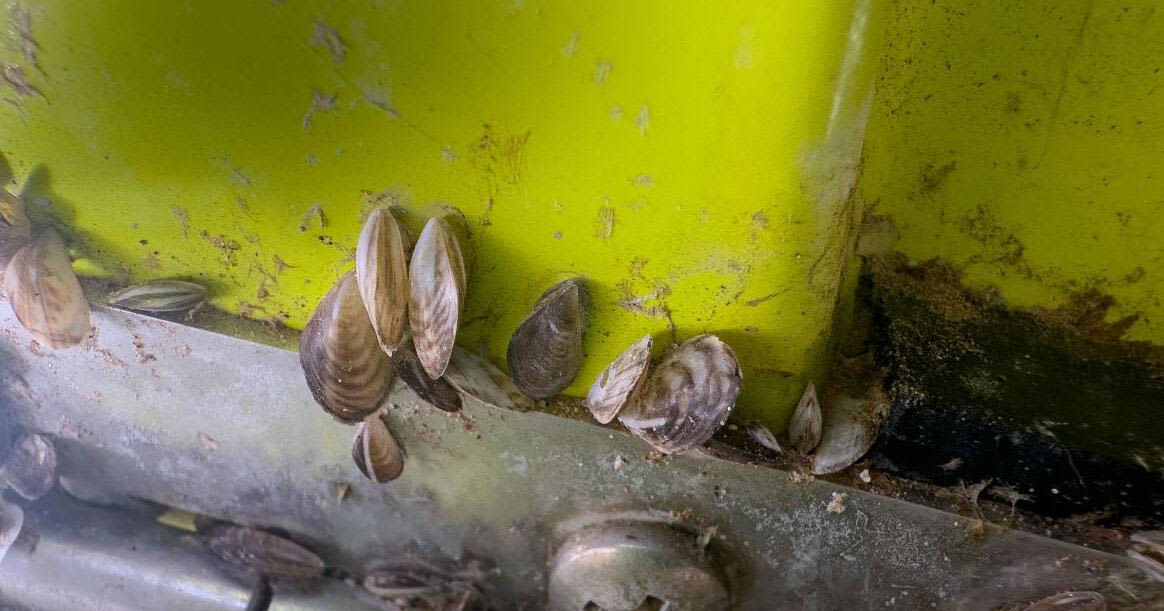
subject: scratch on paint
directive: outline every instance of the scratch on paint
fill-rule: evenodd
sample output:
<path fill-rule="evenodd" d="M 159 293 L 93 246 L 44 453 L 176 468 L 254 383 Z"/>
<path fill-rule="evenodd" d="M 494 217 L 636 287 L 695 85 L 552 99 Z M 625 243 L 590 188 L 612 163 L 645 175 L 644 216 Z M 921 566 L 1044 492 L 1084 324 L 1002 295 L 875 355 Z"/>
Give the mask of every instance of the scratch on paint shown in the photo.
<path fill-rule="evenodd" d="M 608 241 L 612 235 L 616 221 L 615 212 L 614 208 L 610 206 L 604 206 L 599 210 L 597 224 L 596 237 L 604 241 Z"/>

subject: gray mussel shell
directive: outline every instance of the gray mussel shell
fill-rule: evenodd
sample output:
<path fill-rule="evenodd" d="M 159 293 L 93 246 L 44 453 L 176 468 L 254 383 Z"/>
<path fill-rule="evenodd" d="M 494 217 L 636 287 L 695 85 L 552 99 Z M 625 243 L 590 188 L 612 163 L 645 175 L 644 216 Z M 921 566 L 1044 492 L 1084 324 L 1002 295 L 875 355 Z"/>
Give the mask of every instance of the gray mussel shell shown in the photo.
<path fill-rule="evenodd" d="M 206 287 L 197 283 L 179 280 L 158 280 L 124 288 L 108 296 L 109 305 L 120 308 L 149 313 L 181 312 L 192 309 L 204 303 L 209 295 Z"/>
<path fill-rule="evenodd" d="M 536 399 L 545 399 L 556 395 L 569 386 L 577 374 L 582 361 L 582 341 L 585 329 L 584 289 L 580 279 L 570 279 L 557 284 L 545 292 L 538 300 L 531 314 L 519 324 L 508 345 L 507 360 L 512 381 L 527 395 Z"/>
<path fill-rule="evenodd" d="M 353 272 L 349 272 L 337 282 L 316 308 L 301 337 L 299 356 L 307 384 L 316 400 L 327 412 L 340 421 L 353 424 L 376 412 L 388 396 L 393 378 L 393 368 L 389 357 L 382 351 L 360 296 Z"/>
<path fill-rule="evenodd" d="M 651 335 L 646 335 L 630 346 L 599 374 L 589 391 L 587 397 L 587 406 L 595 419 L 602 424 L 610 423 L 630 401 L 633 394 L 647 377 L 653 341 Z"/>
<path fill-rule="evenodd" d="M 20 533 L 24 520 L 24 513 L 21 507 L 4 499 L 0 495 L 0 561 L 2 561 Z"/>
<path fill-rule="evenodd" d="M 90 308 L 72 266 L 66 246 L 57 232 L 51 228 L 43 231 L 13 256 L 8 264 L 5 275 L 5 289 L 12 307 L 20 323 L 38 342 L 53 348 L 64 348 L 79 344 L 90 331 Z"/>
<path fill-rule="evenodd" d="M 847 468 L 867 453 L 876 440 L 880 426 L 888 414 L 889 404 L 879 384 L 871 384 L 864 397 L 836 396 L 822 407 L 823 423 L 821 440 L 812 457 L 812 471 L 816 474 L 830 474 Z"/>
<path fill-rule="evenodd" d="M 814 384 L 809 382 L 789 421 L 788 430 L 788 436 L 791 446 L 801 453 L 806 454 L 815 448 L 820 443 L 822 432 L 822 415 Z"/>
<path fill-rule="evenodd" d="M 408 239 L 393 215 L 387 209 L 377 209 L 370 214 L 359 237 L 356 255 L 356 278 L 366 309 L 382 350 L 391 356 L 403 338 L 407 317 L 409 294 L 409 279 L 406 258 L 406 244 Z"/>
<path fill-rule="evenodd" d="M 1132 546 L 1125 552 L 1143 572 L 1160 582 L 1164 582 L 1164 531 L 1157 530 L 1136 533 L 1131 536 Z"/>
<path fill-rule="evenodd" d="M 727 420 L 742 386 L 742 373 L 733 350 L 714 335 L 700 335 L 678 346 L 657 365 L 632 403 L 619 417 L 621 423 L 660 452 L 671 454 L 681 453 L 702 446 Z"/>
<path fill-rule="evenodd" d="M 1084 591 L 1072 591 L 1055 594 L 1035 602 L 1024 608 L 1023 611 L 1106 611 L 1107 607 L 1105 599 L 1102 595 L 1096 592 Z"/>
<path fill-rule="evenodd" d="M 254 571 L 271 578 L 296 579 L 309 579 L 322 576 L 325 566 L 321 558 L 305 547 L 278 535 L 251 528 L 229 525 L 214 527 L 207 536 L 206 545 L 211 551 L 234 567 Z"/>
<path fill-rule="evenodd" d="M 412 342 L 408 341 L 401 345 L 395 352 L 393 358 L 397 377 L 403 381 L 407 386 L 423 400 L 444 411 L 451 412 L 459 411 L 462 407 L 462 400 L 460 392 L 447 380 L 445 376 L 435 379 L 430 378 L 425 372 L 416 354 Z"/>
<path fill-rule="evenodd" d="M 378 483 L 390 482 L 400 476 L 404 467 L 404 454 L 389 429 L 386 413 L 369 416 L 359 425 L 352 445 L 352 457 L 360 471 L 371 480 Z"/>
<path fill-rule="evenodd" d="M 444 373 L 452 354 L 463 306 L 466 284 L 464 260 L 458 238 L 443 218 L 430 218 L 417 240 L 409 266 L 410 287 L 408 316 L 417 355 L 426 373 L 433 379 L 440 378 Z"/>
<path fill-rule="evenodd" d="M 14 443 L 5 460 L 0 471 L 13 491 L 27 500 L 34 501 L 42 497 L 52 488 L 56 481 L 57 455 L 53 443 L 47 438 L 38 434 L 30 433 L 22 436 Z"/>

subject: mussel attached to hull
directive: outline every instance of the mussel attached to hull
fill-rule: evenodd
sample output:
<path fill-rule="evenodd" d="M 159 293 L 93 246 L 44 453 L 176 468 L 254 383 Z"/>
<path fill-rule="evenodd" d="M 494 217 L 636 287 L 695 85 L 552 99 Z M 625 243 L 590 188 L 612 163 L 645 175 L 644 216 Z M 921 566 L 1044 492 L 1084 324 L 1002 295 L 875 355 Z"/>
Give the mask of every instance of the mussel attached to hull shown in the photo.
<path fill-rule="evenodd" d="M 521 322 L 510 341 L 507 353 L 507 360 L 511 377 L 516 385 L 527 395 L 536 399 L 545 399 L 556 395 L 570 385 L 580 368 L 582 359 L 582 341 L 585 328 L 584 288 L 580 279 L 570 279 L 557 284 L 541 295 L 529 316 Z"/>

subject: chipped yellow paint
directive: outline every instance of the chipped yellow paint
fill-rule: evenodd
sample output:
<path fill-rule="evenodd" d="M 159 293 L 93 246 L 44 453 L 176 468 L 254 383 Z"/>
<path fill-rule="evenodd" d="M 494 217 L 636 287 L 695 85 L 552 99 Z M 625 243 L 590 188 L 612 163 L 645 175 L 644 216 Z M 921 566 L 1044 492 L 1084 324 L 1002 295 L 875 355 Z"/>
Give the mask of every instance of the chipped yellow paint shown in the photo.
<path fill-rule="evenodd" d="M 968 7 L 964 2 L 908 0 L 896 4 L 887 35 L 885 66 L 867 136 L 862 193 L 893 220 L 901 236 L 896 248 L 917 261 L 938 257 L 963 269 L 965 282 L 976 288 L 992 287 L 1012 307 L 1057 307 L 1073 293 L 1095 288 L 1116 298 L 1109 320 L 1138 316 L 1125 338 L 1164 344 L 1164 310 L 1159 297 L 1164 290 L 1164 157 L 1164 10 L 1152 0 L 1071 2 L 990 0 Z"/>
<path fill-rule="evenodd" d="M 8 11 L 0 59 L 23 68 L 28 88 L 1 84 L 0 148 L 45 215 L 70 228 L 86 272 L 128 281 L 177 276 L 206 281 L 219 308 L 301 327 L 332 281 L 349 267 L 362 216 L 375 205 L 407 207 L 413 231 L 419 228 L 428 206 L 441 201 L 462 208 L 471 224 L 473 261 L 462 345 L 479 346 L 501 365 L 509 335 L 541 292 L 555 281 L 575 274 L 589 278 L 594 308 L 584 368 L 569 392 L 579 394 L 610 360 L 643 333 L 655 333 L 660 345 L 704 332 L 718 333 L 737 350 L 746 373 L 740 412 L 779 427 L 806 382 L 823 375 L 852 211 L 849 198 L 863 131 L 875 19 L 866 0 L 828 2 L 568 2 L 288 1 L 106 2 L 26 0 Z"/>

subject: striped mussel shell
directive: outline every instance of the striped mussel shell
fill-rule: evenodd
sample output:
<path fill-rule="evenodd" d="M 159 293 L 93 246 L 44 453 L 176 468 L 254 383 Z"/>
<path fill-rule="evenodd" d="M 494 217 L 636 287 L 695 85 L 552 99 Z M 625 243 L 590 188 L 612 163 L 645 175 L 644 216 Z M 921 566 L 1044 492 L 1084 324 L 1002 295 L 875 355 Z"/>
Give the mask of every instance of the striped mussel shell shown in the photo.
<path fill-rule="evenodd" d="M 269 578 L 299 580 L 316 578 L 323 574 L 325 565 L 320 557 L 300 544 L 272 533 L 252 528 L 230 525 L 221 525 L 213 528 L 207 535 L 206 546 L 220 558 L 236 568 L 257 572 Z"/>
<path fill-rule="evenodd" d="M 822 417 L 820 404 L 816 394 L 815 385 L 810 381 L 807 385 L 800 400 L 793 413 L 789 422 L 787 434 L 792 447 L 802 453 L 807 453 L 814 449 L 820 443 L 822 432 Z"/>
<path fill-rule="evenodd" d="M 341 422 L 356 424 L 377 411 L 387 398 L 393 381 L 393 370 L 390 358 L 382 351 L 358 290 L 354 272 L 348 272 L 336 283 L 319 304 L 301 335 L 299 355 L 307 384 L 314 398 L 328 413 Z"/>
<path fill-rule="evenodd" d="M 352 456 L 357 467 L 369 479 L 378 483 L 390 482 L 400 476 L 404 467 L 404 457 L 403 452 L 390 431 L 386 414 L 382 413 L 368 416 L 359 426 L 353 441 Z"/>
<path fill-rule="evenodd" d="M 611 422 L 624 407 L 630 402 L 635 391 L 640 388 L 648 373 L 650 362 L 650 355 L 653 342 L 651 335 L 646 335 L 630 346 L 600 373 L 588 391 L 586 403 L 595 420 L 603 424 Z"/>
<path fill-rule="evenodd" d="M 435 379 L 430 378 L 424 371 L 411 341 L 405 341 L 395 352 L 393 360 L 397 377 L 401 380 L 420 398 L 430 404 L 446 412 L 456 412 L 462 408 L 462 402 L 461 393 L 448 380 L 448 370 L 445 376 Z"/>
<path fill-rule="evenodd" d="M 586 325 L 584 304 L 585 292 L 580 279 L 575 278 L 558 283 L 541 295 L 530 314 L 519 324 L 508 345 L 507 362 L 513 382 L 528 396 L 537 399 L 544 399 L 554 396 L 569 386 L 577 374 L 582 362 L 582 342 Z"/>
<path fill-rule="evenodd" d="M 27 433 L 19 438 L 12 446 L 0 469 L 0 476 L 14 492 L 29 501 L 34 501 L 45 495 L 55 485 L 58 460 L 54 444 L 47 437 L 34 433 Z"/>
<path fill-rule="evenodd" d="M 451 357 L 463 308 L 466 288 L 465 264 L 458 238 L 446 220 L 435 216 L 427 222 L 416 243 L 409 266 L 410 287 L 408 316 L 417 355 L 424 370 L 430 378 L 436 379 L 444 375 Z"/>
<path fill-rule="evenodd" d="M 24 512 L 20 506 L 6 500 L 0 495 L 0 561 L 2 561 L 20 533 L 24 520 Z"/>
<path fill-rule="evenodd" d="M 202 305 L 208 297 L 207 287 L 197 283 L 179 280 L 157 280 L 124 288 L 109 295 L 107 302 L 114 307 L 148 313 L 163 313 L 187 311 Z"/>
<path fill-rule="evenodd" d="M 1157 581 L 1164 582 L 1164 531 L 1157 530 L 1141 532 L 1131 535 L 1132 544 L 1126 553 L 1144 573 L 1152 577 Z"/>
<path fill-rule="evenodd" d="M 408 309 L 409 281 L 406 254 L 407 237 L 390 211 L 386 209 L 377 209 L 370 214 L 359 237 L 356 254 L 356 279 L 367 312 L 382 350 L 391 357 L 404 336 Z"/>
<path fill-rule="evenodd" d="M 43 231 L 10 259 L 5 275 L 5 289 L 12 307 L 21 325 L 40 343 L 53 348 L 64 348 L 79 344 L 90 331 L 90 307 L 72 267 L 67 248 L 59 234 L 51 228 Z"/>
<path fill-rule="evenodd" d="M 631 403 L 618 417 L 621 423 L 660 452 L 671 454 L 683 453 L 701 446 L 727 421 L 741 388 L 742 373 L 734 351 L 714 335 L 700 335 L 678 346 L 657 365 Z"/>

